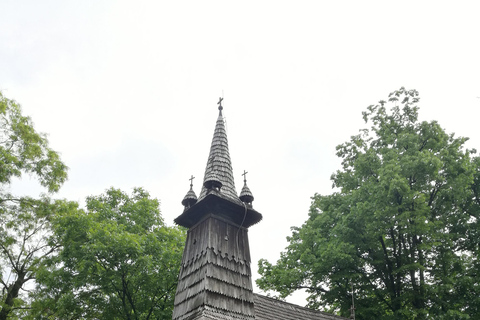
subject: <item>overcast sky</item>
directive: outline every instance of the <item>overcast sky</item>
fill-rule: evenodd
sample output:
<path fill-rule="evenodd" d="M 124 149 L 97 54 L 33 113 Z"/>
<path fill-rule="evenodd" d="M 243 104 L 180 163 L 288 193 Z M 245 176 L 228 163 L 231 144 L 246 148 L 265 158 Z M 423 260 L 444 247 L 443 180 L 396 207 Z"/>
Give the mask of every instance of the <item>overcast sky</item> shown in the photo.
<path fill-rule="evenodd" d="M 69 179 L 56 197 L 83 202 L 86 196 L 99 194 L 111 186 L 130 192 L 136 186 L 144 188 L 161 201 L 161 212 L 170 226 L 183 209 L 181 201 L 189 188 L 189 177 L 194 174 L 194 191 L 199 194 L 218 111 L 216 102 L 223 95 L 230 151 L 238 193 L 243 185 L 241 172 L 248 170 L 248 184 L 255 197 L 254 208 L 263 214 L 263 221 L 249 229 L 253 270 L 256 274 L 258 258 L 276 261 L 286 245 L 291 226 L 299 226 L 306 220 L 312 195 L 332 193 L 330 175 L 341 166 L 334 149 L 365 126 L 360 113 L 402 86 L 420 91 L 420 119 L 437 120 L 447 132 L 472 138 L 467 146 L 480 149 L 480 3 L 476 1 L 115 1 L 37 1 L 0 0 L 0 88 L 5 96 L 17 100 L 34 122 L 37 130 L 48 134 L 51 147 L 60 152 L 69 169 Z M 16 190 L 36 194 L 39 190 L 27 177 L 15 185 Z"/>

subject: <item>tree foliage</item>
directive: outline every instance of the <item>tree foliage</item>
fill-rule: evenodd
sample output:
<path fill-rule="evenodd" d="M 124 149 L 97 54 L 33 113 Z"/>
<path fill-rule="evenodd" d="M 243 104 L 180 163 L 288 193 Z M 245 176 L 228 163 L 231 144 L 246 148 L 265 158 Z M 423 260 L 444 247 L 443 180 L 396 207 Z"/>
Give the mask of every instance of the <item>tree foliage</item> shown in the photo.
<path fill-rule="evenodd" d="M 48 192 L 56 192 L 65 181 L 67 168 L 60 159 L 59 154 L 50 149 L 45 135 L 36 132 L 30 118 L 22 115 L 20 107 L 15 101 L 5 98 L 0 91 L 0 300 L 0 320 L 17 319 L 170 319 L 185 236 L 183 229 L 166 226 L 161 218 L 158 200 L 150 198 L 147 192 L 136 188 L 131 196 L 115 189 L 110 189 L 103 195 L 87 198 L 87 210 L 79 209 L 78 204 L 64 200 L 54 201 L 43 195 L 39 199 L 13 195 L 10 190 L 13 178 L 28 174 L 35 177 Z M 35 288 L 32 279 L 38 284 Z"/>
<path fill-rule="evenodd" d="M 22 115 L 20 105 L 13 100 L 6 98 L 0 91 L 0 178 L 1 204 L 8 200 L 15 198 L 8 194 L 5 189 L 10 184 L 13 177 L 21 177 L 23 173 L 33 174 L 38 179 L 42 186 L 46 187 L 50 192 L 58 191 L 60 187 L 67 178 L 67 168 L 64 163 L 60 160 L 58 153 L 49 148 L 47 139 L 45 135 L 35 131 L 32 121 L 29 117 Z"/>
<path fill-rule="evenodd" d="M 465 148 L 467 139 L 448 134 L 435 122 L 418 121 L 418 91 L 401 89 L 390 94 L 388 102 L 382 101 L 363 112 L 363 119 L 372 126 L 337 147 L 337 155 L 342 158 L 342 168 L 332 175 L 333 186 L 340 191 L 324 196 L 317 194 L 313 197 L 308 220 L 300 227 L 292 228 L 292 235 L 288 238 L 289 244 L 275 265 L 263 260 L 259 261 L 259 272 L 262 277 L 256 282 L 263 290 L 276 290 L 282 298 L 299 289 L 306 289 L 309 295 L 308 301 L 311 307 L 322 307 L 338 311 L 345 316 L 350 316 L 352 286 L 355 292 L 356 319 L 477 319 L 480 312 L 479 264 L 480 160 L 472 155 L 476 152 Z M 388 112 L 387 105 L 393 105 Z"/>
<path fill-rule="evenodd" d="M 171 319 L 174 298 L 185 237 L 185 232 L 179 228 L 166 226 L 161 218 L 158 200 L 150 198 L 148 193 L 141 189 L 135 189 L 131 196 L 119 190 L 111 188 L 104 194 L 87 198 L 86 210 L 71 210 L 57 216 L 53 224 L 56 240 L 63 245 L 58 256 L 51 258 L 39 276 L 40 288 L 35 307 L 36 318 L 61 319 Z"/>
<path fill-rule="evenodd" d="M 22 115 L 20 105 L 14 101 L 7 98 L 0 92 L 0 290 L 0 320 L 17 318 L 25 309 L 25 288 L 28 282 L 35 279 L 37 270 L 42 261 L 54 252 L 56 246 L 50 246 L 48 239 L 48 234 L 50 218 L 55 211 L 65 204 L 61 201 L 52 201 L 46 197 L 39 199 L 17 196 L 9 192 L 13 177 L 20 177 L 24 174 L 29 174 L 37 178 L 41 185 L 51 192 L 56 192 L 66 179 L 67 175 L 67 168 L 60 159 L 59 154 L 49 148 L 45 135 L 36 132 L 30 118 Z"/>

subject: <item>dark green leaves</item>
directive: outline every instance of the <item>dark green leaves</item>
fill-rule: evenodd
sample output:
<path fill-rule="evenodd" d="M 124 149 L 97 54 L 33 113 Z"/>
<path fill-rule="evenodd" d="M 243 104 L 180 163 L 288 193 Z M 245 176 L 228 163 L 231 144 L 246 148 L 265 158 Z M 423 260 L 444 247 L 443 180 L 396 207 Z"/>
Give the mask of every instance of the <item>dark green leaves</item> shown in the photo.
<path fill-rule="evenodd" d="M 390 94 L 388 102 L 382 101 L 363 112 L 364 121 L 372 126 L 337 147 L 337 155 L 343 159 L 342 168 L 332 175 L 333 185 L 341 191 L 328 196 L 314 195 L 309 218 L 302 227 L 294 230 L 289 245 L 276 266 L 261 260 L 259 272 L 263 277 L 257 282 L 262 289 L 278 291 L 283 297 L 300 288 L 306 288 L 310 295 L 309 304 L 337 310 L 348 317 L 351 298 L 350 294 L 352 283 L 356 291 L 357 319 L 465 319 L 478 314 L 480 301 L 475 283 L 479 283 L 478 268 L 479 170 L 480 161 L 470 156 L 476 151 L 463 148 L 467 139 L 447 134 L 437 122 L 418 122 L 418 91 L 401 89 Z"/>
<path fill-rule="evenodd" d="M 63 244 L 60 255 L 50 261 L 40 275 L 41 294 L 38 300 L 38 314 L 46 314 L 55 319 L 76 318 L 123 319 L 170 319 L 185 236 L 184 231 L 177 228 L 164 225 L 158 207 L 158 200 L 150 198 L 148 193 L 142 189 L 135 189 L 131 196 L 112 187 L 104 195 L 87 197 L 87 211 L 79 210 L 71 211 L 57 217 L 54 223 L 54 231 L 58 242 Z"/>

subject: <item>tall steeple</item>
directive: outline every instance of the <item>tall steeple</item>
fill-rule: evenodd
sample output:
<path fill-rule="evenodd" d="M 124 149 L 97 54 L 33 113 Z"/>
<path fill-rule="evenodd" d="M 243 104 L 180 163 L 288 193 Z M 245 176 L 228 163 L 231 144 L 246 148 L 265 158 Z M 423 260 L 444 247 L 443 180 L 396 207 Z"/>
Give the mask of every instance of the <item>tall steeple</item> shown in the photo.
<path fill-rule="evenodd" d="M 233 201 L 240 201 L 235 191 L 234 179 L 232 171 L 232 167 L 229 153 L 227 136 L 223 116 L 222 114 L 223 106 L 221 105 L 223 98 L 220 98 L 219 103 L 219 113 L 216 124 L 213 138 L 207 163 L 205 172 L 203 188 L 200 194 L 200 200 L 208 194 L 209 190 L 213 188 L 217 185 L 221 188 L 221 194 Z"/>
<path fill-rule="evenodd" d="M 205 171 L 203 186 L 197 203 L 193 206 L 185 206 L 185 210 L 180 216 L 175 219 L 175 223 L 183 226 L 189 228 L 196 224 L 203 218 L 203 214 L 197 212 L 201 209 L 212 204 L 221 205 L 228 205 L 230 209 L 221 214 L 226 216 L 233 222 L 247 228 L 258 222 L 262 219 L 262 215 L 256 211 L 250 206 L 246 206 L 239 197 L 236 192 L 231 161 L 229 153 L 228 142 L 223 115 L 222 114 L 223 107 L 221 103 L 223 99 L 221 97 L 219 103 L 219 113 L 216 124 Z"/>
<path fill-rule="evenodd" d="M 202 189 L 197 202 L 184 200 L 193 198 L 191 188 L 182 202 L 185 207 L 183 213 L 175 219 L 176 223 L 189 229 L 182 261 L 177 289 L 173 316 L 173 320 L 218 319 L 254 319 L 254 299 L 251 275 L 248 235 L 248 228 L 262 219 L 262 215 L 250 206 L 254 196 L 244 198 L 250 202 L 243 202 L 236 193 L 226 131 L 222 111 L 222 98 L 219 99 L 219 111 L 206 168 Z"/>

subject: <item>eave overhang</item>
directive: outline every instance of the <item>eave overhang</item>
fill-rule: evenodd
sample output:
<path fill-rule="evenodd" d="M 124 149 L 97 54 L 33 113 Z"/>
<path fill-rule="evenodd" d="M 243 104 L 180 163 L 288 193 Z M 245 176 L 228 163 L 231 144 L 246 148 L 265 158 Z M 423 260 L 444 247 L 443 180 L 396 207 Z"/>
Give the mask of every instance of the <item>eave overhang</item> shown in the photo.
<path fill-rule="evenodd" d="M 190 228 L 194 226 L 208 214 L 214 214 L 242 227 L 248 228 L 262 220 L 262 215 L 258 212 L 240 201 L 235 201 L 222 195 L 220 191 L 211 190 L 205 197 L 189 208 L 186 208 L 184 212 L 174 220 L 175 223 L 186 228 Z"/>

